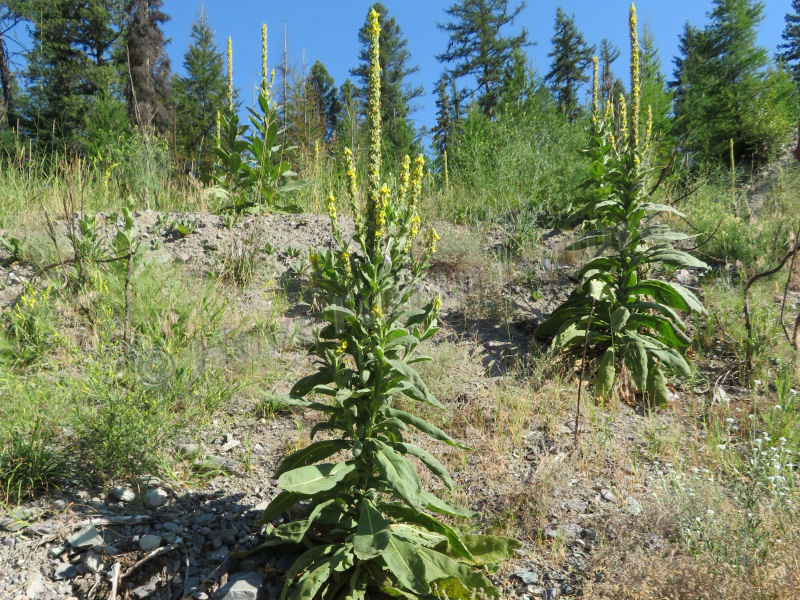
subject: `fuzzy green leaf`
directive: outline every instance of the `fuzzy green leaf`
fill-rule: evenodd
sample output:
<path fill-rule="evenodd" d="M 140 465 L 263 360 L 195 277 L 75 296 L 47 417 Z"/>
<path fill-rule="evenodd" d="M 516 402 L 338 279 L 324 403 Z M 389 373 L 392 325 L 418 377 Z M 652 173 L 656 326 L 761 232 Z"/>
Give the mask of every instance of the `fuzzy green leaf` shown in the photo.
<path fill-rule="evenodd" d="M 333 464 L 311 465 L 302 467 L 283 473 L 278 479 L 279 486 L 286 491 L 309 495 L 332 489 L 350 473 L 355 470 L 355 465 L 344 462 Z"/>

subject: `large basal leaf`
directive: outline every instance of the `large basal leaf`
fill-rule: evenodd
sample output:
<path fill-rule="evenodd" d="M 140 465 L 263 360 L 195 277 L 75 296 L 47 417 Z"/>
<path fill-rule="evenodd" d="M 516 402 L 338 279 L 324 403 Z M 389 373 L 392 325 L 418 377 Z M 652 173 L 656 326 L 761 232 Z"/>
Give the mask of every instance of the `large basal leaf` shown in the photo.
<path fill-rule="evenodd" d="M 696 312 L 702 314 L 706 313 L 705 309 L 696 297 L 691 291 L 677 283 L 654 280 L 646 280 L 641 282 L 630 290 L 630 294 L 650 296 L 661 302 L 668 304 L 669 306 L 680 310 Z"/>
<path fill-rule="evenodd" d="M 468 509 L 454 505 L 423 489 L 420 494 L 423 505 L 430 510 L 436 513 L 465 518 L 475 518 L 478 514 Z"/>
<path fill-rule="evenodd" d="M 311 495 L 332 489 L 350 473 L 354 471 L 356 467 L 351 463 L 342 462 L 334 464 L 311 465 L 302 467 L 283 473 L 278 479 L 278 483 L 283 490 L 307 495 Z"/>
<path fill-rule="evenodd" d="M 521 548 L 521 543 L 511 538 L 500 536 L 478 535 L 466 535 L 461 538 L 464 544 L 469 550 L 473 557 L 473 562 L 477 565 L 496 565 L 508 559 L 514 555 L 515 551 Z"/>
<path fill-rule="evenodd" d="M 432 455 L 428 452 L 418 446 L 412 444 L 400 442 L 394 442 L 390 444 L 394 449 L 405 454 L 409 454 L 418 458 L 450 489 L 453 489 L 453 483 L 449 473 L 445 466 Z"/>
<path fill-rule="evenodd" d="M 346 440 L 327 440 L 323 441 L 315 442 L 304 448 L 295 452 L 284 458 L 274 476 L 277 477 L 288 471 L 311 464 L 328 457 L 339 451 L 349 448 L 352 443 Z"/>
<path fill-rule="evenodd" d="M 304 396 L 313 389 L 316 385 L 325 385 L 330 383 L 335 379 L 330 369 L 325 369 L 311 375 L 304 377 L 295 383 L 291 390 L 291 394 L 297 396 Z"/>
<path fill-rule="evenodd" d="M 441 522 L 434 517 L 410 507 L 394 504 L 382 504 L 381 506 L 385 513 L 393 518 L 410 523 L 415 523 L 436 534 L 444 536 L 452 550 L 460 557 L 467 560 L 473 561 L 474 557 L 468 548 L 463 542 L 458 534 L 449 526 Z"/>
<path fill-rule="evenodd" d="M 418 550 L 424 562 L 427 576 L 429 581 L 445 580 L 454 577 L 460 581 L 469 596 L 456 596 L 465 600 L 471 600 L 475 591 L 483 591 L 490 597 L 498 597 L 498 592 L 491 582 L 482 574 L 476 571 L 473 566 L 456 560 L 438 551 L 423 547 Z"/>
<path fill-rule="evenodd" d="M 285 491 L 281 491 L 269 504 L 260 518 L 260 523 L 266 523 L 278 517 L 300 501 L 306 498 L 306 495 L 295 493 Z"/>
<path fill-rule="evenodd" d="M 353 539 L 354 556 L 362 560 L 368 560 L 378 556 L 387 548 L 391 535 L 389 524 L 371 502 L 363 499 L 360 503 L 360 514 L 356 533 Z"/>
<path fill-rule="evenodd" d="M 606 398 L 612 391 L 616 376 L 616 355 L 614 347 L 609 347 L 604 353 L 599 365 L 594 382 L 594 393 L 597 398 Z"/>
<path fill-rule="evenodd" d="M 295 589 L 290 597 L 290 600 L 311 600 L 326 584 L 330 580 L 332 572 L 347 569 L 348 558 L 348 554 L 352 549 L 349 544 L 341 547 L 329 557 L 319 561 L 311 567 L 301 576 Z"/>
<path fill-rule="evenodd" d="M 297 576 L 300 572 L 304 571 L 317 560 L 334 552 L 337 547 L 333 545 L 317 546 L 301 554 L 294 562 L 286 573 L 284 585 L 280 596 L 280 600 L 284 600 L 289 589 Z"/>
<path fill-rule="evenodd" d="M 430 590 L 426 573 L 425 563 L 421 557 L 422 548 L 414 545 L 396 536 L 392 535 L 381 556 L 388 568 L 400 584 L 418 594 L 428 594 Z"/>
<path fill-rule="evenodd" d="M 669 398 L 666 382 L 666 378 L 660 368 L 656 364 L 651 364 L 648 373 L 647 388 L 647 392 L 650 403 L 654 406 L 661 407 L 667 407 Z"/>

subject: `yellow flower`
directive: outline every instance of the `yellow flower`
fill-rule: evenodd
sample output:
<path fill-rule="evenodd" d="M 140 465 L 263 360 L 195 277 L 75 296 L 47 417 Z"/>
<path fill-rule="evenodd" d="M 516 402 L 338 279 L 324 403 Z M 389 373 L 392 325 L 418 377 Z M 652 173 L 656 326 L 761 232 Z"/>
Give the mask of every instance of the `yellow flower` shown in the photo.
<path fill-rule="evenodd" d="M 344 353 L 348 346 L 346 340 L 343 340 L 339 346 L 337 347 L 336 352 L 337 355 L 340 355 Z"/>
<path fill-rule="evenodd" d="M 266 95 L 269 89 L 267 62 L 267 24 L 262 24 L 261 34 L 262 50 L 261 58 L 262 64 L 262 72 L 261 91 Z"/>
<path fill-rule="evenodd" d="M 234 96 L 233 75 L 233 63 L 232 40 L 229 35 L 227 43 L 227 67 L 228 89 L 228 98 L 230 111 L 233 112 L 234 104 L 233 100 Z"/>
<path fill-rule="evenodd" d="M 357 233 L 361 228 L 361 216 L 357 204 L 357 186 L 356 173 L 353 154 L 350 148 L 345 148 L 346 174 L 348 186 L 348 192 L 350 208 L 353 216 L 354 225 Z"/>
<path fill-rule="evenodd" d="M 652 135 L 653 117 L 652 109 L 651 105 L 648 105 L 647 108 L 646 125 L 645 140 L 645 148 L 649 150 L 651 135 Z"/>
<path fill-rule="evenodd" d="M 340 258 L 342 261 L 345 272 L 348 277 L 352 275 L 352 269 L 350 259 L 350 253 L 345 250 L 340 254 Z"/>
<path fill-rule="evenodd" d="M 379 204 L 381 200 L 379 196 L 381 188 L 380 180 L 381 162 L 381 141 L 380 82 L 379 43 L 380 28 L 379 21 L 379 13 L 372 8 L 369 13 L 369 32 L 370 36 L 369 59 L 369 74 L 367 120 L 369 139 L 367 194 L 368 234 L 368 247 L 371 253 L 374 249 L 374 241 L 380 237 L 377 233 L 380 226 L 377 221 L 380 210 Z"/>
<path fill-rule="evenodd" d="M 415 213 L 411 219 L 411 238 L 414 239 L 418 236 L 419 230 L 421 224 L 421 220 L 418 214 Z"/>
<path fill-rule="evenodd" d="M 220 113 L 218 110 L 216 113 L 216 137 L 218 145 L 220 144 L 221 134 L 221 126 Z"/>
<path fill-rule="evenodd" d="M 433 309 L 434 313 L 438 313 L 439 310 L 441 306 L 441 295 L 438 295 L 434 298 L 433 303 Z"/>
<path fill-rule="evenodd" d="M 620 93 L 618 98 L 619 106 L 620 130 L 620 145 L 624 144 L 625 133 L 628 127 L 627 116 L 627 102 L 624 94 Z"/>
<path fill-rule="evenodd" d="M 384 314 L 379 302 L 375 302 L 377 303 L 373 305 L 371 312 L 372 317 L 378 319 L 383 318 Z"/>
<path fill-rule="evenodd" d="M 310 262 L 312 266 L 316 266 L 318 264 L 319 260 L 319 256 L 316 252 L 312 251 L 311 251 L 309 255 L 309 262 Z"/>
<path fill-rule="evenodd" d="M 629 15 L 629 23 L 631 50 L 631 63 L 630 67 L 631 79 L 631 109 L 630 132 L 630 144 L 634 152 L 638 152 L 639 141 L 638 138 L 638 131 L 640 104 L 639 54 L 639 50 L 637 24 L 637 18 L 635 5 L 631 3 Z"/>
<path fill-rule="evenodd" d="M 424 156 L 418 155 L 414 162 L 414 168 L 411 177 L 411 193 L 409 201 L 409 208 L 414 209 L 416 205 L 421 192 L 421 188 L 424 165 Z"/>
<path fill-rule="evenodd" d="M 337 216 L 336 199 L 333 193 L 330 193 L 326 201 L 326 208 L 328 215 L 332 222 L 337 222 Z"/>
<path fill-rule="evenodd" d="M 387 185 L 383 184 L 379 191 L 378 203 L 376 208 L 375 225 L 375 242 L 381 239 L 383 235 L 383 229 L 386 223 L 386 212 L 388 205 L 390 195 L 390 191 Z"/>
<path fill-rule="evenodd" d="M 397 201 L 402 202 L 404 201 L 409 187 L 410 175 L 410 156 L 404 155 L 401 171 L 401 181 Z"/>
<path fill-rule="evenodd" d="M 593 74 L 592 97 L 592 115 L 594 120 L 596 121 L 596 118 L 599 112 L 598 89 L 598 56 L 592 56 Z"/>

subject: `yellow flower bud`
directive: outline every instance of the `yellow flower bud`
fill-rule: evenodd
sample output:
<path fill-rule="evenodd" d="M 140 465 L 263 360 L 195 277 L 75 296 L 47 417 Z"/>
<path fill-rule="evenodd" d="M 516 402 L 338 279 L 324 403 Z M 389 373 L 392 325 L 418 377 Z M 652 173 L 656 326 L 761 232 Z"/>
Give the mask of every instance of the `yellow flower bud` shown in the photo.
<path fill-rule="evenodd" d="M 229 35 L 227 43 L 227 67 L 228 89 L 228 95 L 229 109 L 232 114 L 234 107 L 234 96 L 233 73 L 233 63 L 232 40 Z"/>
<path fill-rule="evenodd" d="M 637 18 L 635 5 L 631 3 L 629 15 L 629 25 L 631 49 L 631 63 L 630 67 L 631 81 L 631 108 L 630 131 L 629 133 L 630 143 L 633 152 L 638 152 L 639 143 L 638 134 L 640 103 L 639 52 L 637 22 Z"/>

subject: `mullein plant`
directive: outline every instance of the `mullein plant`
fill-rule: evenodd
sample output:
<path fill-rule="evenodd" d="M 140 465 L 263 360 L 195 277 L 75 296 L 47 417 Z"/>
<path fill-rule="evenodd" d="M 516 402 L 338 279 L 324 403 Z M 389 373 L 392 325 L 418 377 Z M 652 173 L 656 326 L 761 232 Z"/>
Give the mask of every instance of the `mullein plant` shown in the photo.
<path fill-rule="evenodd" d="M 649 406 L 664 406 L 669 398 L 665 369 L 686 376 L 692 373 L 684 354 L 691 341 L 678 311 L 705 313 L 705 309 L 693 292 L 677 283 L 649 277 L 655 266 L 666 265 L 682 268 L 707 269 L 703 262 L 673 245 L 692 237 L 675 231 L 654 218 L 661 212 L 684 216 L 672 206 L 651 201 L 652 190 L 648 190 L 652 113 L 648 106 L 644 137 L 640 139 L 640 96 L 639 51 L 635 5 L 630 6 L 631 72 L 632 87 L 628 100 L 620 94 L 615 122 L 614 108 L 609 102 L 602 113 L 598 101 L 597 78 L 597 58 L 593 60 L 594 70 L 590 141 L 586 152 L 591 160 L 584 201 L 578 210 L 587 231 L 570 249 L 595 248 L 599 254 L 585 263 L 577 274 L 580 283 L 565 302 L 534 333 L 539 337 L 554 336 L 553 347 L 563 349 L 588 347 L 601 357 L 594 381 L 595 396 L 605 399 L 615 391 L 640 392 Z"/>
<path fill-rule="evenodd" d="M 320 314 L 327 324 L 318 331 L 312 351 L 318 371 L 298 381 L 287 395 L 276 397 L 279 402 L 319 411 L 324 418 L 311 429 L 311 438 L 327 435 L 285 458 L 275 474 L 281 490 L 263 514 L 267 537 L 264 547 L 289 545 L 299 549 L 299 556 L 288 571 L 281 598 L 303 599 L 332 598 L 361 599 L 383 594 L 394 597 L 467 599 L 498 596 L 497 590 L 479 570 L 503 561 L 520 545 L 512 539 L 479 535 L 463 535 L 434 515 L 468 518 L 474 513 L 447 502 L 423 487 L 412 459 L 430 470 L 448 490 L 454 486 L 450 474 L 437 458 L 408 439 L 414 430 L 453 447 L 465 448 L 440 429 L 416 415 L 393 406 L 392 397 L 403 395 L 415 402 L 442 408 L 413 366 L 430 357 L 414 354 L 421 342 L 436 334 L 439 297 L 416 309 L 411 302 L 426 271 L 438 237 L 432 227 L 422 231 L 418 208 L 424 164 L 421 156 L 412 163 L 407 156 L 394 191 L 381 182 L 381 135 L 378 48 L 378 12 L 370 11 L 369 149 L 365 213 L 362 219 L 352 152 L 346 150 L 347 196 L 354 219 L 354 234 L 346 240 L 341 231 L 337 198 L 330 194 L 326 204 L 333 235 L 333 249 L 311 253 L 312 283 L 319 298 L 327 304 Z M 272 523 L 297 503 L 302 503 L 302 519 Z"/>
<path fill-rule="evenodd" d="M 285 157 L 285 153 L 291 149 L 282 147 L 279 138 L 281 131 L 278 126 L 278 106 L 273 97 L 274 72 L 270 73 L 267 67 L 267 26 L 262 24 L 262 77 L 256 102 L 256 106 L 248 109 L 248 116 L 252 129 L 248 136 L 248 126 L 240 124 L 234 103 L 232 42 L 228 38 L 227 57 L 228 91 L 228 105 L 224 113 L 217 116 L 217 143 L 216 150 L 217 160 L 214 177 L 215 183 L 224 190 L 232 201 L 226 208 L 237 212 L 267 210 L 294 210 L 287 204 L 277 204 L 280 195 L 293 189 L 288 182 L 295 175 Z"/>

